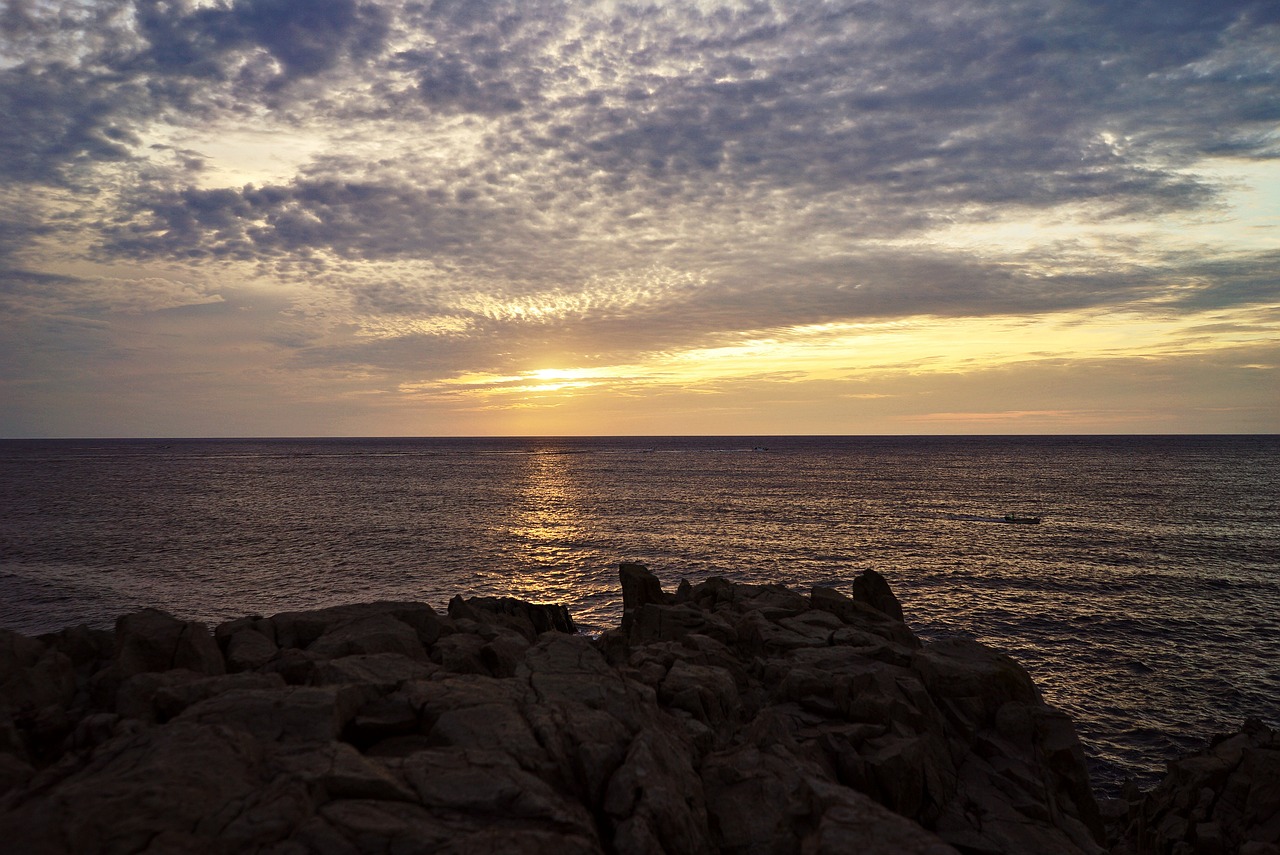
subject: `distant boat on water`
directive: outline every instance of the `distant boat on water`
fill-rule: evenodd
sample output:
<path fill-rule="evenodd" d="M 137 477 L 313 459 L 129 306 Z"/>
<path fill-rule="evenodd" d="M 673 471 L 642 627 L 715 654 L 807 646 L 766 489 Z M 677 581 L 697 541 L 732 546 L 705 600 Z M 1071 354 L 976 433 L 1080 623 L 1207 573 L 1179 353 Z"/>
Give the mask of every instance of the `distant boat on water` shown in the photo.
<path fill-rule="evenodd" d="M 1004 522 L 1020 524 L 1037 524 L 1041 523 L 1041 517 L 1037 516 L 1014 514 L 1016 513 L 1008 513 L 1003 518 Z"/>

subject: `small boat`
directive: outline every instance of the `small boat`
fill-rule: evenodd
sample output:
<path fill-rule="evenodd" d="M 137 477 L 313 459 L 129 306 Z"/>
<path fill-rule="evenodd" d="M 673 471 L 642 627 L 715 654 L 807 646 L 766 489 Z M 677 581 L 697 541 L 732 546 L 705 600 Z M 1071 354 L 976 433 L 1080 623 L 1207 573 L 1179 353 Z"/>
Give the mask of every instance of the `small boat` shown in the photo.
<path fill-rule="evenodd" d="M 1008 523 L 1025 524 L 1037 524 L 1041 523 L 1041 517 L 1037 516 L 1023 515 L 1013 513 L 1009 513 L 1004 516 L 1004 521 Z"/>

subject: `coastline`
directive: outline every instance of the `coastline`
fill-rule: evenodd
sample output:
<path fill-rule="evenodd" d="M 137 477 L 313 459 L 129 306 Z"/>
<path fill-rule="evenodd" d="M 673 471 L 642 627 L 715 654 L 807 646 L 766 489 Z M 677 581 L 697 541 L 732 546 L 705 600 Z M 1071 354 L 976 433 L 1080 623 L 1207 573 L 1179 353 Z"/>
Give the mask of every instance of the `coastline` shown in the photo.
<path fill-rule="evenodd" d="M 26 851 L 302 851 L 743 852 L 1155 852 L 1184 843 L 1205 851 L 1275 852 L 1275 806 L 1265 785 L 1276 775 L 1277 735 L 1259 723 L 1178 765 L 1158 790 L 1098 806 L 1071 719 L 1044 703 L 1033 681 L 1015 660 L 977 642 L 953 639 L 922 643 L 904 622 L 900 604 L 882 576 L 867 570 L 846 593 L 818 587 L 806 596 L 779 585 L 747 585 L 712 579 L 668 593 L 646 568 L 627 564 L 619 569 L 625 608 L 621 625 L 593 640 L 576 634 L 567 609 L 504 598 L 454 598 L 445 615 L 418 603 L 370 603 L 228 621 L 213 630 L 151 609 L 120 617 L 113 632 L 76 627 L 36 638 L 0 632 L 0 835 Z M 1200 798 L 1215 786 L 1231 797 Z"/>

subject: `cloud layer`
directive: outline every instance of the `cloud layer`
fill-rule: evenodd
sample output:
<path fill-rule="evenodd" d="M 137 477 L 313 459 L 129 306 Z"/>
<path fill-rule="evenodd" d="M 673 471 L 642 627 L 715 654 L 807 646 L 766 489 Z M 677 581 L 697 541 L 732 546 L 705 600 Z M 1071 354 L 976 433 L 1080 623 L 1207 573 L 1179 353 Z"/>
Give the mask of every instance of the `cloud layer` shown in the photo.
<path fill-rule="evenodd" d="M 1205 228 L 1233 217 L 1234 194 L 1223 167 L 1280 161 L 1280 11 L 1273 2 L 920 2 L 657 2 L 258 0 L 100 0 L 75 4 L 17 0 L 4 7 L 0 48 L 0 319 L 10 331 L 0 342 L 11 383 L 49 384 L 75 361 L 65 330 L 66 321 L 110 326 L 81 344 L 122 355 L 171 321 L 119 321 L 218 304 L 259 319 L 252 334 L 272 372 L 333 370 L 390 389 L 483 371 L 505 376 L 546 364 L 614 366 L 778 334 L 797 327 L 921 317 L 966 319 L 1133 310 L 1191 316 L 1277 303 L 1276 253 Z M 268 141 L 236 152 L 250 133 Z"/>

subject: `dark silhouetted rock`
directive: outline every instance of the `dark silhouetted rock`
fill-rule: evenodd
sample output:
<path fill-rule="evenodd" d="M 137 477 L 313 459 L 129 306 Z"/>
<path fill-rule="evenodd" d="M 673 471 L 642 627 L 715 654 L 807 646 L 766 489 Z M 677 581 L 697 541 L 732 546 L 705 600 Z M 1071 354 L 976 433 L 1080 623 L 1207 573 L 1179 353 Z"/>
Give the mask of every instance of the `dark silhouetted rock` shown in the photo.
<path fill-rule="evenodd" d="M 117 619 L 115 631 L 115 647 L 112 667 L 120 678 L 124 679 L 137 673 L 184 669 L 203 674 L 213 675 L 225 673 L 225 664 L 221 653 L 205 623 L 182 621 L 158 609 L 145 609 Z"/>
<path fill-rule="evenodd" d="M 272 785 L 274 776 L 264 765 L 262 748 L 247 733 L 181 721 L 120 735 L 73 764 L 50 769 L 33 780 L 27 789 L 12 791 L 0 804 L 0 837 L 7 851 L 26 853 L 229 851 L 248 851 L 276 842 L 312 808 L 301 782 Z M 256 813 L 259 821 L 244 821 Z"/>
<path fill-rule="evenodd" d="M 577 629 L 566 607 L 560 604 L 535 604 L 508 597 L 473 597 L 465 599 L 456 595 L 449 603 L 448 610 L 451 617 L 471 620 L 482 623 L 493 623 L 513 629 L 533 643 L 541 633 L 551 631 L 573 634 Z"/>
<path fill-rule="evenodd" d="M 272 660 L 280 650 L 272 639 L 253 628 L 244 628 L 229 636 L 224 647 L 225 658 L 228 669 L 233 672 L 255 670 Z"/>
<path fill-rule="evenodd" d="M 1237 733 L 1219 737 L 1208 749 L 1171 762 L 1165 778 L 1152 792 L 1133 798 L 1126 817 L 1121 841 L 1111 850 L 1117 855 L 1155 855 L 1159 853 L 1238 853 L 1242 855 L 1280 855 L 1280 733 L 1260 721 L 1251 720 Z"/>
<path fill-rule="evenodd" d="M 635 613 L 646 604 L 666 604 L 668 601 L 659 581 L 644 565 L 632 563 L 621 563 L 620 568 L 620 577 L 623 599 L 622 629 L 624 633 L 628 632 Z"/>
<path fill-rule="evenodd" d="M 1101 824 L 1071 720 L 1045 705 L 1026 673 L 1013 660 L 972 641 L 920 642 L 903 622 L 885 580 L 865 574 L 851 596 L 824 588 L 807 595 L 776 585 L 745 585 L 713 577 L 669 596 L 643 565 L 623 564 L 624 625 L 595 639 L 576 634 L 566 609 L 505 598 L 454 598 L 445 617 L 418 603 L 367 603 L 227 621 L 213 632 L 153 610 L 121 618 L 114 635 L 73 630 L 34 639 L 0 632 L 0 840 L 15 852 L 50 853 L 90 851 L 332 853 L 392 852 L 651 853 L 1041 853 L 1069 855 L 1100 852 Z M 1272 822 L 1264 810 L 1274 786 L 1270 742 L 1253 737 L 1219 745 L 1202 788 L 1222 784 L 1225 795 L 1189 827 L 1173 819 L 1198 773 L 1183 771 L 1187 785 L 1152 808 L 1141 838 L 1264 846 Z"/>
<path fill-rule="evenodd" d="M 366 618 L 392 618 L 412 629 L 423 646 L 428 647 L 441 635 L 442 625 L 440 618 L 430 606 L 418 603 L 394 602 L 377 602 L 335 606 L 308 612 L 292 612 L 277 614 L 268 619 L 253 621 L 253 627 L 271 639 L 280 647 L 307 648 L 323 635 L 336 632 L 342 628 Z"/>
<path fill-rule="evenodd" d="M 10 631 L 0 630 L 0 715 L 31 717 L 51 706 L 64 707 L 70 703 L 76 691 L 76 678 L 72 660 L 58 650 L 39 641 Z"/>
<path fill-rule="evenodd" d="M 322 659 L 331 659 L 360 654 L 396 654 L 411 659 L 426 661 L 428 657 L 416 631 L 410 626 L 390 614 L 371 614 L 329 629 L 305 648 L 311 653 Z"/>
<path fill-rule="evenodd" d="M 901 604 L 882 575 L 871 569 L 866 569 L 853 582 L 851 586 L 853 598 L 870 606 L 899 621 L 904 620 Z"/>
<path fill-rule="evenodd" d="M 108 631 L 90 628 L 84 625 L 79 625 L 41 636 L 40 640 L 52 648 L 67 656 L 76 667 L 94 666 L 110 658 L 114 648 L 114 634 Z"/>

